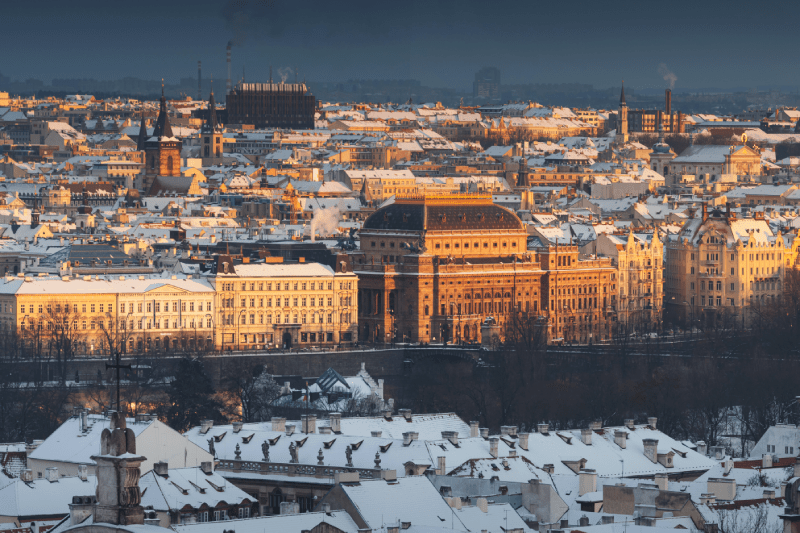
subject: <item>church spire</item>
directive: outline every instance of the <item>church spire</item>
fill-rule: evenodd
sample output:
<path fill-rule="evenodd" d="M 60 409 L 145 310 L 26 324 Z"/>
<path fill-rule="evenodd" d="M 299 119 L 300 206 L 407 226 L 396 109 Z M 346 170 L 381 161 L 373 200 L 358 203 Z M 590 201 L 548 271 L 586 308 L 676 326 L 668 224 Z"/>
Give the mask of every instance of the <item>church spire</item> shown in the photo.
<path fill-rule="evenodd" d="M 620 106 L 627 106 L 625 97 L 624 86 L 624 79 L 622 82 L 622 86 L 620 100 Z"/>
<path fill-rule="evenodd" d="M 213 88 L 213 77 L 211 83 L 212 84 L 211 89 L 208 106 L 208 116 L 203 126 L 203 132 L 208 132 L 212 133 L 216 131 L 217 127 L 217 119 L 215 102 Z"/>
<path fill-rule="evenodd" d="M 147 139 L 147 131 L 146 120 L 144 114 L 144 108 L 142 108 L 141 117 L 141 121 L 139 133 L 137 141 L 137 150 L 142 151 L 145 147 L 145 143 Z"/>
<path fill-rule="evenodd" d="M 153 136 L 157 138 L 166 137 L 173 137 L 173 133 L 170 124 L 166 104 L 166 99 L 164 93 L 164 89 L 163 78 L 162 81 L 162 95 L 160 101 L 160 108 L 158 117 L 154 129 Z"/>

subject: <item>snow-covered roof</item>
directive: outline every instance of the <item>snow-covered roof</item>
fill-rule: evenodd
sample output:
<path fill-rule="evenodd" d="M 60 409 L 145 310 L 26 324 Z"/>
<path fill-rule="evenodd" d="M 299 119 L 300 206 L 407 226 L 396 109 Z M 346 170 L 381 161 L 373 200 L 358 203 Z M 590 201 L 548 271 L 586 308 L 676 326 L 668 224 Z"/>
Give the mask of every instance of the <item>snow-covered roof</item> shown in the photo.
<path fill-rule="evenodd" d="M 157 474 L 152 470 L 140 477 L 139 486 L 143 492 L 141 506 L 150 506 L 157 511 L 168 511 L 172 509 L 199 509 L 205 504 L 212 509 L 222 502 L 231 506 L 252 503 L 255 499 L 244 491 L 229 483 L 221 476 L 214 472 L 206 474 L 198 466 L 189 468 L 168 468 L 166 477 Z"/>
<path fill-rule="evenodd" d="M 334 273 L 333 269 L 325 265 L 318 263 L 299 263 L 295 264 L 275 263 L 269 263 L 267 264 L 240 264 L 234 266 L 235 275 L 242 277 L 332 277 Z M 223 276 L 226 274 L 219 274 Z"/>
<path fill-rule="evenodd" d="M 60 477 L 55 481 L 50 481 L 46 478 L 36 479 L 27 483 L 17 478 L 11 483 L 0 489 L 0 511 L 4 516 L 17 517 L 35 517 L 39 519 L 46 517 L 61 517 L 69 514 L 69 505 L 72 501 L 73 496 L 81 496 L 94 495 L 96 491 L 97 479 L 93 476 L 87 476 L 87 480 L 83 481 L 80 477 Z"/>
<path fill-rule="evenodd" d="M 393 481 L 375 480 L 362 482 L 358 484 L 342 484 L 341 489 L 351 501 L 361 517 L 370 529 L 378 529 L 387 524 L 396 524 L 402 522 L 409 522 L 419 526 L 441 527 L 447 525 L 453 530 L 468 531 L 470 530 L 454 512 L 429 480 L 423 476 L 411 476 Z"/>
<path fill-rule="evenodd" d="M 239 533 L 290 532 L 312 531 L 322 522 L 346 533 L 357 533 L 358 529 L 357 525 L 346 511 L 342 510 L 327 512 L 312 512 L 296 514 L 268 516 L 248 519 L 228 520 L 221 523 L 217 522 L 210 522 L 190 524 L 175 524 L 170 527 L 178 533 L 220 533 L 224 529 L 229 529 Z"/>

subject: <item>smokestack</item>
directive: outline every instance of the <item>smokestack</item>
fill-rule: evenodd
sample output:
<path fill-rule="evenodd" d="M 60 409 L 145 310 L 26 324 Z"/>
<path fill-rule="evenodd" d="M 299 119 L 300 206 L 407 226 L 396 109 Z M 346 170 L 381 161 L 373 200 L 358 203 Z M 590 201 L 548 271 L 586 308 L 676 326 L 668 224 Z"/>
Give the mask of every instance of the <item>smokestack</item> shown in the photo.
<path fill-rule="evenodd" d="M 202 100 L 202 86 L 201 82 L 202 78 L 201 73 L 201 61 L 198 61 L 198 101 Z"/>
<path fill-rule="evenodd" d="M 665 94 L 665 111 L 668 117 L 668 120 L 671 115 L 671 89 L 666 89 Z"/>
<path fill-rule="evenodd" d="M 231 69 L 231 53 L 232 43 L 230 40 L 227 45 L 226 52 L 227 70 L 227 74 L 226 95 L 230 93 L 232 88 L 231 79 L 232 74 Z"/>

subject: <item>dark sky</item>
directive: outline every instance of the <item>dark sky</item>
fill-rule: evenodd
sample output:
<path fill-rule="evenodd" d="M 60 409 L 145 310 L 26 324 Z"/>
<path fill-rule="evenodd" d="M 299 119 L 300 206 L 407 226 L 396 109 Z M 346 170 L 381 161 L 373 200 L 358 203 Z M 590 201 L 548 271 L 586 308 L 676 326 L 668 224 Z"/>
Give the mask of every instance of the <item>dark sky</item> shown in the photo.
<path fill-rule="evenodd" d="M 267 80 L 270 64 L 275 70 L 299 67 L 301 77 L 316 81 L 342 81 L 353 78 L 415 78 L 427 85 L 463 89 L 470 87 L 476 70 L 485 65 L 500 68 L 503 83 L 546 83 L 585 82 L 600 88 L 619 85 L 620 78 L 638 89 L 661 89 L 670 85 L 663 75 L 674 73 L 677 88 L 800 86 L 800 71 L 797 67 L 799 2 L 770 2 L 702 0 L 656 2 L 648 0 L 558 0 L 484 1 L 462 0 L 340 1 L 224 0 L 59 1 L 3 2 L 0 38 L 0 72 L 12 79 L 70 77 L 110 79 L 128 76 L 175 81 L 182 77 L 196 77 L 197 60 L 202 60 L 204 78 L 211 74 L 223 84 L 226 75 L 225 46 L 232 39 L 234 80 L 240 78 L 243 66 L 249 81 Z"/>

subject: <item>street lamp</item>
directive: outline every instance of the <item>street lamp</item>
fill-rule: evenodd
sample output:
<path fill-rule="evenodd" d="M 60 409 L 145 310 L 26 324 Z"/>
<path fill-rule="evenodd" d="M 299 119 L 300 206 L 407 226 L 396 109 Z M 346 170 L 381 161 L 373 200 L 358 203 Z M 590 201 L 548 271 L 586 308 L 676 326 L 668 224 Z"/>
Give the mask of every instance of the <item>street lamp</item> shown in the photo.
<path fill-rule="evenodd" d="M 240 342 L 241 336 L 239 327 L 241 323 L 243 314 L 246 313 L 246 309 L 241 309 L 238 314 L 237 319 L 236 329 L 237 333 L 237 337 L 236 341 L 237 347 L 237 351 L 241 351 Z"/>
<path fill-rule="evenodd" d="M 207 313 L 204 318 L 208 318 L 211 322 L 212 326 L 212 332 L 211 343 L 213 348 L 215 348 L 215 322 L 212 315 L 209 313 Z"/>

